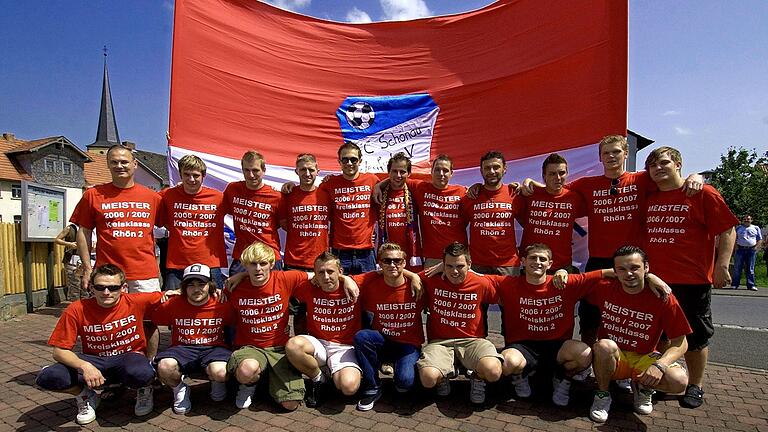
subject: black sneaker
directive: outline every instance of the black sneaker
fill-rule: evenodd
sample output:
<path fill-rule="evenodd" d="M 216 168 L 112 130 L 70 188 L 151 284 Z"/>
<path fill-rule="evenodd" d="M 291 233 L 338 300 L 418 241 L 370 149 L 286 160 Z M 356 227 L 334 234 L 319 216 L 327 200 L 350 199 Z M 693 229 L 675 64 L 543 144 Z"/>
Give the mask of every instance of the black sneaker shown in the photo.
<path fill-rule="evenodd" d="M 687 408 L 697 408 L 701 406 L 703 402 L 704 391 L 698 386 L 693 384 L 689 384 L 686 389 L 684 396 L 680 400 L 680 406 Z"/>
<path fill-rule="evenodd" d="M 372 409 L 376 402 L 380 399 L 382 395 L 381 391 L 377 391 L 376 393 L 369 395 L 364 395 L 362 399 L 358 403 L 356 408 L 360 411 L 367 411 Z"/>
<path fill-rule="evenodd" d="M 307 407 L 313 408 L 318 406 L 322 403 L 323 383 L 318 383 L 310 380 L 306 380 L 305 385 L 306 391 L 304 400 Z"/>

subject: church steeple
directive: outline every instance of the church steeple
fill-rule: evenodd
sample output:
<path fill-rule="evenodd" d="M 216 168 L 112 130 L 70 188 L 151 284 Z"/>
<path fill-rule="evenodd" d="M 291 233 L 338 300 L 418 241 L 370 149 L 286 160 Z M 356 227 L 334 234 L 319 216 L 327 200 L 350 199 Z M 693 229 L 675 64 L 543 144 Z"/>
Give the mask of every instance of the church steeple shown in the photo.
<path fill-rule="evenodd" d="M 111 94 L 108 76 L 107 61 L 107 47 L 103 46 L 104 58 L 103 83 L 100 112 L 96 140 L 87 148 L 96 147 L 109 147 L 121 143 L 118 132 Z"/>

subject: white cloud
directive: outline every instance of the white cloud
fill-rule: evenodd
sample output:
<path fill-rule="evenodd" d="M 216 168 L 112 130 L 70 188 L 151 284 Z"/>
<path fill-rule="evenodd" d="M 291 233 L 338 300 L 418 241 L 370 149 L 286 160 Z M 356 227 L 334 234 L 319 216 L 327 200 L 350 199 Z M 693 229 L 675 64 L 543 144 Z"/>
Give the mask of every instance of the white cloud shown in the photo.
<path fill-rule="evenodd" d="M 379 0 L 384 13 L 384 19 L 389 20 L 400 21 L 432 16 L 433 14 L 427 6 L 424 0 Z"/>
<path fill-rule="evenodd" d="M 667 110 L 661 115 L 666 116 L 673 116 L 680 115 L 681 113 L 680 111 L 674 110 Z"/>
<path fill-rule="evenodd" d="M 685 127 L 679 126 L 675 126 L 674 128 L 677 135 L 683 136 L 692 135 L 693 133 L 691 129 Z"/>
<path fill-rule="evenodd" d="M 349 10 L 346 15 L 346 21 L 352 23 L 371 23 L 372 20 L 368 13 L 357 8 L 358 7 L 353 7 L 353 9 Z"/>
<path fill-rule="evenodd" d="M 311 4 L 311 0 L 262 0 L 267 3 L 271 4 L 279 8 L 292 11 L 297 11 L 305 8 Z"/>

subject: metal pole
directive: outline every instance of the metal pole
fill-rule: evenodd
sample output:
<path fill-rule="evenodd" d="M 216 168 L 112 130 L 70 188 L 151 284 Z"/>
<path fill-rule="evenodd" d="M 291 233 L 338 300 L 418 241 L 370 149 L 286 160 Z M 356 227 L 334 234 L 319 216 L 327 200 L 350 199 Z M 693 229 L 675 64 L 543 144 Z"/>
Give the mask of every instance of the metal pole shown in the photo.
<path fill-rule="evenodd" d="M 50 242 L 47 245 L 48 252 L 47 257 L 47 269 L 46 273 L 47 283 L 47 305 L 50 306 L 57 304 L 55 296 L 55 291 L 54 287 L 55 283 L 54 278 L 55 261 L 54 252 L 54 244 Z"/>
<path fill-rule="evenodd" d="M 23 242 L 24 246 L 24 288 L 27 306 L 27 312 L 32 313 L 34 309 L 33 305 L 32 286 L 33 282 L 32 269 L 32 242 Z"/>

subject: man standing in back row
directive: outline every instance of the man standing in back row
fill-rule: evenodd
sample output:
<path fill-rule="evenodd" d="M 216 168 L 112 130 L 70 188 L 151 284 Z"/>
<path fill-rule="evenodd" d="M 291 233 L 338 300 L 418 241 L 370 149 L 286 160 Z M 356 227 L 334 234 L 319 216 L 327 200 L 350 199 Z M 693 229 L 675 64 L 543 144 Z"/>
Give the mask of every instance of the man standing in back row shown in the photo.
<path fill-rule="evenodd" d="M 734 264 L 731 288 L 738 289 L 741 279 L 742 269 L 746 274 L 746 286 L 748 290 L 757 291 L 755 284 L 755 274 L 754 269 L 757 250 L 759 250 L 763 241 L 762 233 L 760 227 L 752 224 L 752 217 L 746 214 L 742 219 L 742 223 L 736 227 L 736 247 L 734 251 Z"/>
<path fill-rule="evenodd" d="M 657 275 L 669 284 L 678 300 L 693 331 L 687 338 L 688 347 L 685 358 L 689 373 L 689 383 L 685 395 L 680 402 L 683 407 L 696 408 L 702 404 L 704 392 L 701 388 L 708 357 L 708 341 L 714 333 L 710 306 L 712 285 L 720 289 L 730 282 L 728 266 L 735 239 L 734 226 L 739 223 L 718 192 L 711 186 L 705 185 L 701 193 L 691 197 L 687 196 L 683 190 L 684 181 L 680 174 L 682 159 L 679 151 L 670 147 L 661 147 L 652 151 L 646 160 L 645 166 L 659 190 L 648 197 L 646 250 L 649 262 Z"/>

